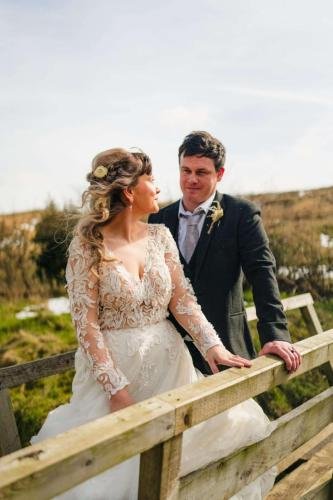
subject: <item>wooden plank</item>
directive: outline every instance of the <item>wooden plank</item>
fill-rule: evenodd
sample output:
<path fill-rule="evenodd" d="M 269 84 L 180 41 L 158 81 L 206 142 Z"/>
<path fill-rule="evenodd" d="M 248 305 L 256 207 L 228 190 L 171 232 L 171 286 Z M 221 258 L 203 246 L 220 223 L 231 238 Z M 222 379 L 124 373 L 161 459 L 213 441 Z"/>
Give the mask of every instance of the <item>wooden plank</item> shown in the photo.
<path fill-rule="evenodd" d="M 311 493 L 311 497 L 303 497 L 303 499 L 301 500 L 332 500 L 333 496 L 333 490 L 332 481 L 323 487 L 322 487 L 318 490 L 314 492 L 313 491 L 313 496 Z"/>
<path fill-rule="evenodd" d="M 175 500 L 178 498 L 179 484 L 179 478 L 182 444 L 182 434 L 158 445 L 142 454 L 140 464 L 139 500 Z"/>
<path fill-rule="evenodd" d="M 333 439 L 333 423 L 331 423 L 315 436 L 306 443 L 298 448 L 293 452 L 289 454 L 280 461 L 277 465 L 278 472 L 279 474 L 284 471 L 292 465 L 299 460 L 306 461 L 310 459 L 314 453 L 315 453 L 328 442 Z"/>
<path fill-rule="evenodd" d="M 311 293 L 306 293 L 284 299 L 281 301 L 283 306 L 284 311 L 292 310 L 307 306 L 313 304 L 313 299 Z M 248 321 L 252 321 L 257 319 L 256 311 L 255 306 L 251 306 L 246 308 L 246 312 Z"/>
<path fill-rule="evenodd" d="M 16 423 L 12 405 L 9 391 L 5 389 L 0 391 L 0 456 L 8 454 L 20 449 L 21 445 L 20 439 Z"/>
<path fill-rule="evenodd" d="M 28 490 L 30 499 L 47 499 L 61 493 L 87 479 L 94 476 L 134 455 L 145 451 L 155 445 L 174 436 L 174 411 L 171 406 L 156 399 L 152 398 L 96 420 L 44 441 L 11 454 L 0 459 L 0 498 L 14 498 L 25 500 Z"/>
<path fill-rule="evenodd" d="M 275 386 L 288 381 L 324 363 L 333 358 L 333 329 L 318 335 L 305 339 L 295 344 L 303 356 L 302 364 L 297 372 L 290 374 L 285 370 L 284 363 L 279 359 L 273 356 L 263 356 L 254 360 L 251 368 L 232 368 L 210 377 L 206 377 L 194 384 L 189 384 L 159 396 L 160 399 L 171 404 L 176 410 L 176 433 L 184 432 L 188 428 L 201 422 L 249 398 L 257 395 Z"/>
<path fill-rule="evenodd" d="M 7 367 L 0 369 L 0 390 L 6 388 L 10 388 L 45 377 L 64 372 L 74 367 L 74 356 L 76 351 L 69 351 L 69 352 L 21 364 Z"/>
<path fill-rule="evenodd" d="M 197 471 L 193 472 L 180 479 L 180 492 L 179 499 L 201 500 L 206 497 L 212 500 L 218 500 L 227 499 L 273 466 L 286 455 L 314 436 L 332 421 L 333 409 L 333 388 L 330 388 L 276 421 L 277 426 L 270 436 L 263 440 L 235 453 L 230 457 L 223 459 Z M 298 498 L 286 495 L 278 498 Z"/>
<path fill-rule="evenodd" d="M 303 293 L 305 294 L 301 294 L 283 299 L 282 302 L 285 311 L 299 308 L 306 305 L 313 304 L 313 299 L 311 294 L 309 293 Z"/>
<path fill-rule="evenodd" d="M 276 484 L 265 500 L 279 500 L 282 498 L 294 498 L 308 500 L 313 499 L 317 499 L 320 491 L 332 482 L 333 478 L 333 441 L 331 441 L 322 448 L 307 462 L 301 465 Z"/>
<path fill-rule="evenodd" d="M 255 306 L 250 306 L 246 308 L 246 313 L 247 321 L 253 321 L 257 319 L 256 310 Z"/>

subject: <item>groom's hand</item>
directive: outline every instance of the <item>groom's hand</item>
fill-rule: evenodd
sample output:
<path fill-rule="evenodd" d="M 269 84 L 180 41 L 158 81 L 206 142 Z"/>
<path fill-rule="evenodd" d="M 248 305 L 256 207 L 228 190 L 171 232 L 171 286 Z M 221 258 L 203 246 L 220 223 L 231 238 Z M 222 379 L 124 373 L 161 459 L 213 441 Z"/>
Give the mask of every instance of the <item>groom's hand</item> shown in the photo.
<path fill-rule="evenodd" d="M 232 366 L 241 368 L 242 367 L 249 367 L 252 365 L 251 361 L 241 357 L 242 356 L 235 355 L 220 345 L 216 345 L 207 350 L 206 359 L 210 367 L 213 374 L 218 373 L 219 371 L 218 365 L 224 365 L 232 367 Z"/>
<path fill-rule="evenodd" d="M 280 341 L 276 340 L 276 341 L 267 342 L 263 347 L 259 353 L 259 356 L 268 354 L 272 354 L 277 356 L 281 358 L 285 363 L 287 371 L 291 373 L 295 372 L 299 367 L 302 361 L 301 355 L 300 354 L 293 344 L 285 341 Z"/>

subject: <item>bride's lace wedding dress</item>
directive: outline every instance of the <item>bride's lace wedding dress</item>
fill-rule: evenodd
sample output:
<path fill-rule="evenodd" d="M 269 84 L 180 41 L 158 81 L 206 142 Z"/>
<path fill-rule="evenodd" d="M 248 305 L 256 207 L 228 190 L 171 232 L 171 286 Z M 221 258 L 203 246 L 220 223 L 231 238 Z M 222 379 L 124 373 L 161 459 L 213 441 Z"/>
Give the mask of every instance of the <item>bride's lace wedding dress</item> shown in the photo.
<path fill-rule="evenodd" d="M 69 404 L 62 405 L 49 414 L 39 434 L 32 439 L 33 443 L 110 413 L 108 400 L 119 390 L 126 387 L 133 399 L 137 402 L 185 384 L 197 381 L 202 375 L 194 368 L 191 357 L 179 333 L 167 318 L 169 309 L 191 336 L 203 355 L 213 346 L 221 343 L 213 327 L 203 315 L 181 266 L 176 245 L 169 231 L 162 225 L 148 225 L 146 259 L 142 276 L 135 278 L 119 260 L 104 261 L 100 264 L 98 275 L 90 270 L 92 259 L 91 251 L 76 236 L 71 243 L 66 275 L 72 315 L 76 328 L 79 344 L 75 357 L 75 374 L 73 382 L 73 394 Z M 182 475 L 224 456 L 237 449 L 266 437 L 272 431 L 272 425 L 259 406 L 252 400 L 248 400 L 185 432 L 184 436 L 181 471 Z M 66 492 L 61 498 L 101 500 L 135 500 L 137 496 L 139 457 L 132 458 Z M 275 474 L 267 473 L 242 491 L 236 498 L 260 499 L 266 490 L 272 486 Z"/>

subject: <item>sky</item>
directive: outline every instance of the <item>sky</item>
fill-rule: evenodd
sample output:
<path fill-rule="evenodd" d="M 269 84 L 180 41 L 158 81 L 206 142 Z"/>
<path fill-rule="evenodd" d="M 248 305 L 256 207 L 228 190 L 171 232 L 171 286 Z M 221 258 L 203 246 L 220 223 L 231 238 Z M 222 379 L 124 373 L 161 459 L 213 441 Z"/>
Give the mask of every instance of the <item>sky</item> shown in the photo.
<path fill-rule="evenodd" d="M 81 193 L 87 186 L 85 179 L 91 160 L 98 152 L 113 147 L 139 147 L 151 156 L 162 201 L 179 198 L 177 150 L 184 137 L 192 130 L 207 130 L 222 141 L 227 150 L 226 171 L 219 188 L 223 192 L 242 195 L 265 192 L 309 189 L 333 185 L 333 3 L 329 0 L 170 0 L 166 2 L 147 0 L 42 0 L 0 0 L 0 214 L 42 208 L 51 199 L 60 205 L 79 202 Z"/>

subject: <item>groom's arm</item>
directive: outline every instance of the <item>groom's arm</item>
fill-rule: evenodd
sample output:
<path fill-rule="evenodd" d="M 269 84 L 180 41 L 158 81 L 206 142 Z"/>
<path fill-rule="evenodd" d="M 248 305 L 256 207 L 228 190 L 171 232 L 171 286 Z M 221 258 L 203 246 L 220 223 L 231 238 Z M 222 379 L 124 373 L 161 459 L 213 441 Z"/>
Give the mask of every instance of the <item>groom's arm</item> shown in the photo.
<path fill-rule="evenodd" d="M 301 362 L 301 358 L 298 352 L 290 345 L 291 341 L 286 318 L 281 301 L 276 276 L 276 266 L 275 259 L 269 247 L 269 241 L 262 222 L 259 209 L 253 204 L 248 202 L 243 205 L 239 226 L 239 244 L 241 263 L 245 276 L 252 287 L 258 322 L 257 327 L 261 343 L 263 347 L 259 354 L 275 354 L 284 360 L 289 371 L 295 371 Z"/>
<path fill-rule="evenodd" d="M 259 209 L 253 204 L 249 202 L 244 202 L 241 211 L 241 216 L 239 221 L 238 244 L 240 255 L 241 265 L 245 275 L 253 290 L 253 295 L 258 321 L 258 332 L 262 345 L 270 341 L 277 340 L 290 341 L 290 336 L 288 330 L 287 321 L 280 298 L 279 290 L 276 275 L 276 266 L 274 257 L 269 247 L 269 241 L 262 222 Z"/>

